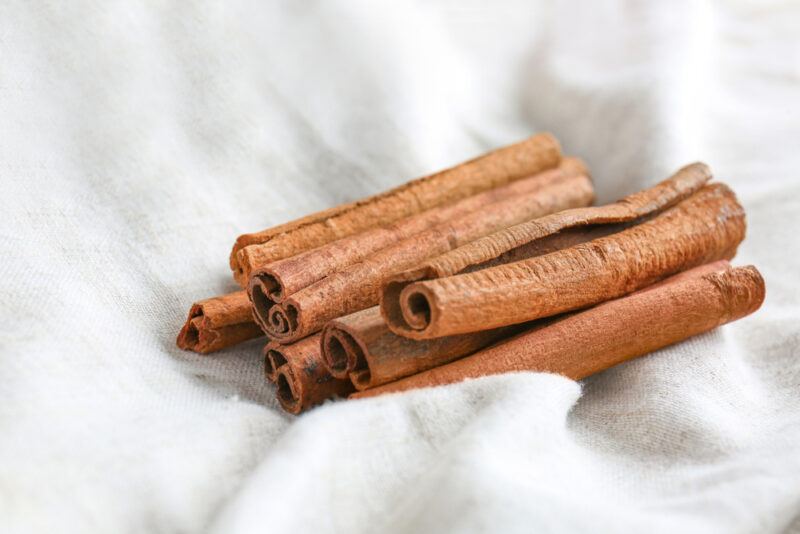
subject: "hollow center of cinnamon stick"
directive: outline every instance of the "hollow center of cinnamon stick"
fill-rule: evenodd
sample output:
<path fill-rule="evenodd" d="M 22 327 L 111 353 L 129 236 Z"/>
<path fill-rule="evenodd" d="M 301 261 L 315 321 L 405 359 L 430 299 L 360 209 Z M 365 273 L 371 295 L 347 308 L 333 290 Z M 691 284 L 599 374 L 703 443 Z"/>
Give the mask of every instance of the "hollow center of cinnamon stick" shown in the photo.
<path fill-rule="evenodd" d="M 283 286 L 278 278 L 274 274 L 267 272 L 259 274 L 258 278 L 262 287 L 262 290 L 268 295 L 270 299 L 277 302 L 281 300 L 283 296 Z"/>
<path fill-rule="evenodd" d="M 423 329 L 430 323 L 431 315 L 431 308 L 427 298 L 424 294 L 414 291 L 407 295 L 406 304 L 403 308 L 403 314 L 406 321 L 412 328 Z"/>
<path fill-rule="evenodd" d="M 294 411 L 290 409 L 296 407 L 299 401 L 293 390 L 291 383 L 284 372 L 280 372 L 277 377 L 277 394 L 280 402 L 288 411 Z"/>
<path fill-rule="evenodd" d="M 326 340 L 327 345 L 325 355 L 329 359 L 328 363 L 331 370 L 335 372 L 343 372 L 347 370 L 348 364 L 347 350 L 340 339 L 335 335 L 331 335 Z"/>
<path fill-rule="evenodd" d="M 361 369 L 357 369 L 350 373 L 350 377 L 353 383 L 358 387 L 364 388 L 369 387 L 371 380 L 371 373 L 368 367 Z"/>
<path fill-rule="evenodd" d="M 196 346 L 199 342 L 199 324 L 202 320 L 202 312 L 193 318 L 188 322 L 188 326 L 186 330 L 184 340 L 187 346 L 192 347 Z"/>
<path fill-rule="evenodd" d="M 266 374 L 273 375 L 281 366 L 286 364 L 287 362 L 286 358 L 279 352 L 275 350 L 268 350 L 265 360 Z"/>
<path fill-rule="evenodd" d="M 270 298 L 268 296 L 260 280 L 253 284 L 251 293 L 254 312 L 263 324 L 267 324 L 270 308 L 274 306 L 274 301 Z"/>

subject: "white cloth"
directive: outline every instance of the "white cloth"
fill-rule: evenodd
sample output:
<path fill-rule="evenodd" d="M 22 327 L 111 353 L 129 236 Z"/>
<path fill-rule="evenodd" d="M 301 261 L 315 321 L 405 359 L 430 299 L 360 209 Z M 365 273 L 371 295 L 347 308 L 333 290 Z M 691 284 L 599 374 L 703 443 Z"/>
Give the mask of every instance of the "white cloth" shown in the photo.
<path fill-rule="evenodd" d="M 13 533 L 266 532 L 800 532 L 800 288 L 800 180 L 800 47 L 797 2 L 558 3 L 461 1 L 396 3 L 363 1 L 149 3 L 7 1 L 0 4 L 0 297 L 0 531 Z M 691 160 L 703 159 L 737 191 L 748 213 L 748 234 L 735 263 L 758 265 L 768 284 L 767 302 L 755 316 L 577 383 L 552 375 L 522 373 L 367 401 L 330 403 L 296 419 L 281 412 L 263 378 L 257 341 L 208 358 L 176 350 L 174 338 L 192 301 L 233 289 L 226 260 L 235 236 L 381 190 L 541 130 L 554 131 L 567 151 L 589 161 L 601 202 L 650 185 Z"/>

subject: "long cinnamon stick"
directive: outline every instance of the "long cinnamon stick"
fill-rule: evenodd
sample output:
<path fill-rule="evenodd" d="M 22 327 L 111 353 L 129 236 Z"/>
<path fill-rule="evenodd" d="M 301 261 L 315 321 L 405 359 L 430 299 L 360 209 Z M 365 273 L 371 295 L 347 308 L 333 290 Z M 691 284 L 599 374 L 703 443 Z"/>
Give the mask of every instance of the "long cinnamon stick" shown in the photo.
<path fill-rule="evenodd" d="M 268 301 L 276 303 L 331 274 L 357 262 L 390 245 L 436 226 L 479 210 L 490 204 L 534 191 L 563 180 L 568 176 L 589 175 L 585 164 L 576 158 L 565 158 L 557 168 L 539 173 L 510 183 L 445 205 L 434 207 L 391 224 L 376 227 L 354 235 L 345 237 L 308 251 L 269 264 L 253 272 L 248 288 L 251 299 L 262 299 L 266 307 Z"/>
<path fill-rule="evenodd" d="M 191 308 L 186 322 L 180 331 L 177 338 L 177 344 L 181 349 L 193 351 L 204 354 L 220 350 L 247 340 L 262 336 L 263 332 L 253 321 L 251 307 L 246 291 L 238 291 L 233 293 L 200 301 L 193 304 Z"/>
<path fill-rule="evenodd" d="M 759 308 L 765 296 L 764 280 L 754 266 L 747 266 L 710 273 L 704 272 L 686 273 L 666 280 L 659 286 L 632 294 L 565 317 L 459 360 L 383 386 L 353 394 L 350 398 L 359 398 L 423 387 L 448 384 L 488 375 L 518 371 L 531 371 L 556 373 L 578 380 L 628 360 L 651 352 L 751 314 Z"/>
<path fill-rule="evenodd" d="M 628 196 L 614 203 L 597 207 L 577 208 L 556 213 L 509 227 L 424 262 L 410 270 L 388 277 L 382 290 L 381 304 L 382 312 L 395 332 L 401 335 L 415 337 L 415 329 L 406 324 L 400 303 L 400 293 L 409 285 L 415 282 L 436 279 L 539 256 L 618 232 L 634 224 L 640 223 L 696 193 L 711 177 L 710 169 L 705 164 L 695 163 L 682 168 L 669 178 L 652 187 Z"/>
<path fill-rule="evenodd" d="M 427 340 L 412 340 L 392 333 L 381 316 L 379 308 L 375 306 L 336 319 L 328 323 L 322 331 L 322 345 L 323 361 L 331 375 L 338 378 L 350 378 L 356 389 L 361 390 L 377 386 L 441 365 L 485 347 L 520 330 L 523 326 L 516 326 Z"/>
<path fill-rule="evenodd" d="M 377 304 L 381 281 L 388 275 L 408 268 L 427 258 L 437 255 L 510 225 L 548 213 L 589 203 L 594 195 L 588 177 L 571 175 L 556 183 L 531 192 L 487 205 L 482 209 L 437 226 L 394 244 L 297 292 L 282 302 L 268 307 L 254 298 L 254 314 L 257 322 L 270 337 L 284 343 L 300 339 L 320 330 L 327 321 Z"/>
<path fill-rule="evenodd" d="M 290 413 L 297 414 L 330 398 L 338 396 L 345 396 L 354 390 L 349 380 L 340 380 L 331 376 L 323 364 L 320 348 L 320 335 L 315 335 L 289 345 L 269 344 L 264 354 L 274 359 L 266 361 L 268 379 L 270 374 L 274 375 L 277 386 L 277 398 L 283 408 Z"/>
<path fill-rule="evenodd" d="M 721 183 L 705 187 L 687 199 L 647 221 L 611 235 L 545 255 L 454 276 L 412 283 L 403 288 L 392 307 L 384 297 L 382 309 L 390 327 L 395 333 L 416 339 L 427 339 L 506 326 L 585 307 L 626 294 L 680 271 L 715 260 L 732 258 L 745 233 L 744 211 L 729 188 Z M 399 307 L 401 314 L 392 313 Z"/>
<path fill-rule="evenodd" d="M 346 236 L 355 234 L 382 224 L 387 224 L 436 206 L 459 200 L 556 166 L 560 160 L 560 148 L 557 141 L 552 135 L 544 133 L 533 136 L 523 141 L 488 153 L 465 163 L 413 181 L 381 194 L 307 216 L 297 221 L 259 232 L 240 236 L 233 247 L 230 262 L 236 280 L 245 288 L 253 271 L 274 261 L 292 256 Z"/>

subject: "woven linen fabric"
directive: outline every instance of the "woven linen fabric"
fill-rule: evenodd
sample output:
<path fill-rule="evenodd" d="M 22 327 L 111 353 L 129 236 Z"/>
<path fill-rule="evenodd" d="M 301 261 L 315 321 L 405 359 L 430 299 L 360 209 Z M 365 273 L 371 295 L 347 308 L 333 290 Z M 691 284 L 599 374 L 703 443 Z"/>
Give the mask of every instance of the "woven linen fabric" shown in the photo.
<path fill-rule="evenodd" d="M 0 532 L 23 533 L 506 532 L 800 532 L 800 177 L 800 6 L 795 2 L 408 2 L 330 1 L 126 2 L 5 0 L 0 9 Z M 234 237 L 376 192 L 547 129 L 561 138 L 565 151 L 588 161 L 601 203 L 645 187 L 699 158 L 736 191 L 747 212 L 748 231 L 734 264 L 757 264 L 767 283 L 767 301 L 756 315 L 579 382 L 548 374 L 518 373 L 365 401 L 330 402 L 298 418 L 283 414 L 262 374 L 261 343 L 253 341 L 208 357 L 177 350 L 174 339 L 192 301 L 235 289 L 226 263 Z"/>

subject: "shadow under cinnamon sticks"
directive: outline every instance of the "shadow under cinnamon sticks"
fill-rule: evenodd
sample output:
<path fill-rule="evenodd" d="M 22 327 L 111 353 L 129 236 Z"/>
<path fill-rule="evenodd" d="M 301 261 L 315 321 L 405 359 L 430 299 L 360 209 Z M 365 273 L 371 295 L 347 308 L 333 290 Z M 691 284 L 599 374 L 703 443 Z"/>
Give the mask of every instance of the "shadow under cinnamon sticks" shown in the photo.
<path fill-rule="evenodd" d="M 732 268 L 724 261 L 701 266 L 666 279 L 660 283 L 626 296 L 600 304 L 587 310 L 548 320 L 533 329 L 469 356 L 397 381 L 353 394 L 349 398 L 361 398 L 425 387 L 449 384 L 489 375 L 517 371 L 551 372 L 578 380 L 618 364 L 705 332 L 753 313 L 761 306 L 765 295 L 764 280 L 754 266 Z"/>

